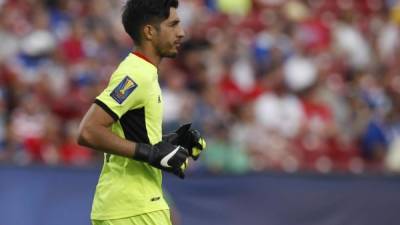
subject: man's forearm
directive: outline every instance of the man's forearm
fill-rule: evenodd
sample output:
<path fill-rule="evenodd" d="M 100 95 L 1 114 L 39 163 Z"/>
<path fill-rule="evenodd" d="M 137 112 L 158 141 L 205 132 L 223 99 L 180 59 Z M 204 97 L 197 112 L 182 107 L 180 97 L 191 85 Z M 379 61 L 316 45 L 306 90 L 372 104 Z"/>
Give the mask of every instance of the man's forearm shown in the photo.
<path fill-rule="evenodd" d="M 180 146 L 176 146 L 166 141 L 162 141 L 154 145 L 155 146 L 142 143 L 136 143 L 125 140 L 112 133 L 107 127 L 101 126 L 85 126 L 80 129 L 80 134 L 78 138 L 78 143 L 80 144 L 106 153 L 118 155 L 130 158 L 139 161 L 147 163 L 154 167 L 174 174 L 183 179 L 185 176 L 183 171 L 187 168 L 189 155 L 188 150 Z"/>
<path fill-rule="evenodd" d="M 136 145 L 134 142 L 123 139 L 111 132 L 108 128 L 101 126 L 88 126 L 80 129 L 80 135 L 79 133 L 78 143 L 81 145 L 95 149 L 95 150 L 126 157 L 131 158 L 133 157 Z"/>

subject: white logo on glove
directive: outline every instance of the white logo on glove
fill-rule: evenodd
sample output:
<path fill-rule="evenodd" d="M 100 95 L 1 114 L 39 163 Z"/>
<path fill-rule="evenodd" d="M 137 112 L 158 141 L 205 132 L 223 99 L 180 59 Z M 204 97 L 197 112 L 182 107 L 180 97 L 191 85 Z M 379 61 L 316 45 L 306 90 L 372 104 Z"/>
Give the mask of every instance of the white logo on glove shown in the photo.
<path fill-rule="evenodd" d="M 171 167 L 168 163 L 169 160 L 175 155 L 178 150 L 179 150 L 180 146 L 177 146 L 176 148 L 164 157 L 162 159 L 160 162 L 160 164 L 164 167 L 168 168 Z"/>

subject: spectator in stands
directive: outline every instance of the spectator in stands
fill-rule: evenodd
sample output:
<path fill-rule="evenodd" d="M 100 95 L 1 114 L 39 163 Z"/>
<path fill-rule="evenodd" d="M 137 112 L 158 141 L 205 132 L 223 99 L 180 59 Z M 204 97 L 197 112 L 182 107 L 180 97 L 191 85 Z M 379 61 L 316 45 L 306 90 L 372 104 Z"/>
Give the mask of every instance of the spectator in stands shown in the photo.
<path fill-rule="evenodd" d="M 208 142 L 208 150 L 203 159 L 205 166 L 209 168 L 212 172 L 219 173 L 229 173 L 238 174 L 248 172 L 250 168 L 249 158 L 245 151 L 237 145 L 229 141 L 229 130 L 226 124 L 221 122 L 214 124 L 210 127 L 212 135 Z"/>
<path fill-rule="evenodd" d="M 165 78 L 165 84 L 163 88 L 163 99 L 165 104 L 164 109 L 164 132 L 171 132 L 183 122 L 185 121 L 189 121 L 190 116 L 189 109 L 194 107 L 191 105 L 195 97 L 191 93 L 187 91 L 185 87 L 186 83 L 186 77 L 182 71 L 176 70 L 167 71 Z"/>
<path fill-rule="evenodd" d="M 94 156 L 92 151 L 77 144 L 75 140 L 78 131 L 79 121 L 70 121 L 67 125 L 64 134 L 65 137 L 63 142 L 60 147 L 59 154 L 60 152 L 60 159 L 63 165 L 68 165 L 83 166 L 92 165 Z"/>
<path fill-rule="evenodd" d="M 20 103 L 13 112 L 12 115 L 10 124 L 11 140 L 11 146 L 15 146 L 18 150 L 18 152 L 22 157 L 19 159 L 24 160 L 20 163 L 37 162 L 45 162 L 45 152 L 44 145 L 47 129 L 46 125 L 50 115 L 45 106 L 40 102 L 36 96 L 32 95 L 25 95 Z"/>

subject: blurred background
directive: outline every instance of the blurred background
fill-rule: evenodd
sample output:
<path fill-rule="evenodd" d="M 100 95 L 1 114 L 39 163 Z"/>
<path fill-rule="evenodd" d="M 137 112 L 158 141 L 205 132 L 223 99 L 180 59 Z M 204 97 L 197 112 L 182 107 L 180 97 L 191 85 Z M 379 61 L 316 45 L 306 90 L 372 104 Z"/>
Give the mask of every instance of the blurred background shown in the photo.
<path fill-rule="evenodd" d="M 208 147 L 198 162 L 192 164 L 188 181 L 180 182 L 167 176 L 166 183 L 176 204 L 177 224 L 204 224 L 206 219 L 198 214 L 220 211 L 213 217 L 208 217 L 208 224 L 385 224 L 399 224 L 400 218 L 390 211 L 400 205 L 400 194 L 392 191 L 400 186 L 400 90 L 400 2 L 395 0 L 181 0 L 179 11 L 187 37 L 177 60 L 164 59 L 159 69 L 164 101 L 164 132 L 174 131 L 181 123 L 190 122 L 205 135 Z M 33 208 L 40 209 L 36 203 L 41 202 L 42 208 L 65 211 L 59 204 L 55 209 L 48 201 L 48 191 L 64 187 L 66 180 L 74 191 L 65 191 L 62 198 L 77 200 L 70 202 L 71 209 L 80 210 L 74 224 L 87 224 L 93 191 L 103 158 L 101 154 L 76 145 L 75 138 L 80 120 L 94 99 L 107 84 L 109 77 L 119 63 L 133 48 L 133 44 L 125 33 L 120 20 L 122 0 L 0 0 L 0 165 L 0 200 L 0 224 L 57 224 L 70 223 L 71 217 L 55 223 L 49 223 L 45 218 L 56 213 L 29 211 Z M 16 222 L 10 217 L 22 211 L 32 223 Z M 24 210 L 19 200 L 27 198 L 32 205 Z M 242 213 L 244 200 L 252 213 L 247 217 Z M 215 186 L 228 191 L 215 194 Z M 34 186 L 32 194 L 26 193 L 26 187 Z M 351 216 L 365 214 L 375 217 L 362 216 L 359 220 Z M 318 205 L 319 211 L 305 211 Z M 243 218 L 253 218 L 252 222 L 243 222 Z M 261 202 L 260 195 L 271 197 Z M 366 208 L 365 199 L 373 205 Z M 234 216 L 241 215 L 242 221 Z M 351 208 L 351 204 L 360 204 Z"/>

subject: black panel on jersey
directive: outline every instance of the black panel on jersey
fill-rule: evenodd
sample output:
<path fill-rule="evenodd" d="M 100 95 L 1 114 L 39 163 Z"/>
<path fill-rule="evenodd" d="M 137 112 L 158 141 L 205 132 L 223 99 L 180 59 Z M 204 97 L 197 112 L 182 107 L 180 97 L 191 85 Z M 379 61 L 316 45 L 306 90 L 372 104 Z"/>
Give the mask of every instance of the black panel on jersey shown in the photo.
<path fill-rule="evenodd" d="M 145 120 L 145 111 L 143 106 L 142 108 L 138 109 L 131 110 L 126 113 L 121 117 L 120 122 L 120 123 L 125 135 L 125 138 L 128 140 L 134 141 L 134 142 L 150 144 L 150 143 L 147 132 Z"/>
<path fill-rule="evenodd" d="M 108 106 L 101 101 L 97 99 L 93 102 L 99 106 L 106 112 L 116 121 L 118 120 L 118 115 L 111 110 Z"/>

